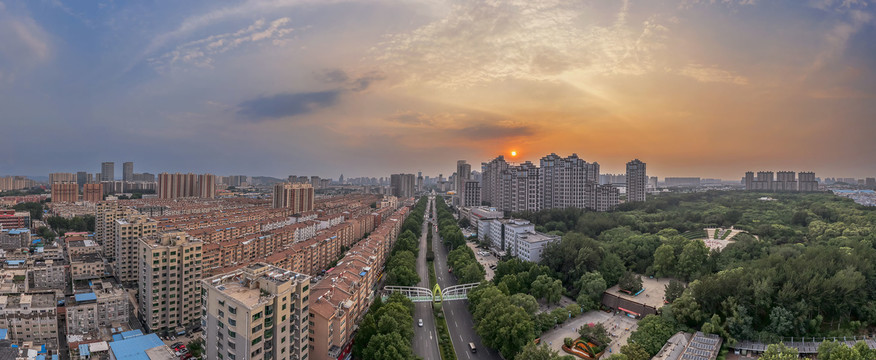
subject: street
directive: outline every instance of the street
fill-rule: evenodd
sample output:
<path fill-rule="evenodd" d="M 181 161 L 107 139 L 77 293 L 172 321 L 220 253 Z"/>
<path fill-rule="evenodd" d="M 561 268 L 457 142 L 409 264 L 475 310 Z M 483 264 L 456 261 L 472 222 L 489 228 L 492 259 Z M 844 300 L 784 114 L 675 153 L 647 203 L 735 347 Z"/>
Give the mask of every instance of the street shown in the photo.
<path fill-rule="evenodd" d="M 483 345 L 480 338 L 476 333 L 471 313 L 469 311 L 467 301 L 456 300 L 443 302 L 443 307 L 450 336 L 458 359 L 503 359 L 498 352 Z M 433 250 L 435 254 L 435 268 L 438 285 L 443 289 L 457 284 L 455 276 L 448 273 L 447 258 L 447 251 L 437 231 L 437 225 L 432 224 L 434 232 L 433 241 Z M 474 343 L 477 349 L 477 353 L 472 353 L 469 347 L 469 342 Z M 430 210 L 433 214 L 432 218 L 436 219 L 437 213 L 433 202 Z"/>
<path fill-rule="evenodd" d="M 413 348 L 415 353 L 424 359 L 441 359 L 440 354 L 435 323 L 432 313 L 432 302 L 419 302 L 415 303 L 414 320 L 414 326 L 415 332 L 413 342 Z M 420 278 L 420 281 L 417 286 L 429 289 L 429 275 L 426 258 L 427 249 L 427 245 L 426 241 L 429 222 L 425 221 L 423 223 L 420 241 L 419 255 L 417 261 L 417 272 Z M 423 322 L 423 326 L 419 327 L 418 322 L 421 318 Z M 431 198 L 427 210 L 431 203 Z"/>

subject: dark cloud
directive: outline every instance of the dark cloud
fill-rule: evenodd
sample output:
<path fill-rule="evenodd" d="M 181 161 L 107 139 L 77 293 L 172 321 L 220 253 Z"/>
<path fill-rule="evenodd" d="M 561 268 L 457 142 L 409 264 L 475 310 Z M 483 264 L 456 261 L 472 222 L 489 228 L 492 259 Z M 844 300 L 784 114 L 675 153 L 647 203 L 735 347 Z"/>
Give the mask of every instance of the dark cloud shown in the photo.
<path fill-rule="evenodd" d="M 341 83 L 345 83 L 349 80 L 349 76 L 343 70 L 339 69 L 326 69 L 316 76 L 320 79 L 325 82 L 334 84 Z"/>
<path fill-rule="evenodd" d="M 336 104 L 343 90 L 335 90 L 317 92 L 295 93 L 286 93 L 269 96 L 263 96 L 242 102 L 238 107 L 237 114 L 242 117 L 254 121 L 259 121 L 308 114 L 329 106 Z"/>
<path fill-rule="evenodd" d="M 477 139 L 481 140 L 486 139 L 496 139 L 512 137 L 530 136 L 534 134 L 535 132 L 533 128 L 529 126 L 513 125 L 508 126 L 504 125 L 490 124 L 478 124 L 455 130 L 458 135 L 472 139 Z"/>
<path fill-rule="evenodd" d="M 383 80 L 387 77 L 384 73 L 377 71 L 372 71 L 361 76 L 353 80 L 350 85 L 352 86 L 351 90 L 357 92 L 366 90 L 372 83 Z"/>

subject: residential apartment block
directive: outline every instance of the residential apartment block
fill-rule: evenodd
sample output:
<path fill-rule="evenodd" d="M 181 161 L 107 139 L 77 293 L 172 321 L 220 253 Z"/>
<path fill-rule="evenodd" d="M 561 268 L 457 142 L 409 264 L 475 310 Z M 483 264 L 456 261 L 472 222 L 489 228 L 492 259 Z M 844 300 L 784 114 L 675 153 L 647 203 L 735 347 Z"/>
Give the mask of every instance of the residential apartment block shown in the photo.
<path fill-rule="evenodd" d="M 74 182 L 60 182 L 58 183 L 53 183 L 51 187 L 52 198 L 52 202 L 62 203 L 67 202 L 72 203 L 78 201 L 79 193 L 79 189 L 78 185 Z"/>
<path fill-rule="evenodd" d="M 293 213 L 299 213 L 313 211 L 315 201 L 314 196 L 314 189 L 312 185 L 300 183 L 279 183 L 274 186 L 273 199 L 273 208 L 290 208 Z"/>
<path fill-rule="evenodd" d="M 131 214 L 115 221 L 114 240 L 113 248 L 115 252 L 112 263 L 114 274 L 118 280 L 125 283 L 138 281 L 138 248 L 140 239 L 155 234 L 157 230 L 157 221 L 140 214 Z"/>
<path fill-rule="evenodd" d="M 646 186 L 648 179 L 646 172 L 646 164 L 638 159 L 634 159 L 626 164 L 626 176 L 627 202 L 644 202 L 646 198 Z"/>
<path fill-rule="evenodd" d="M 139 259 L 138 298 L 140 317 L 150 332 L 177 333 L 181 331 L 190 330 L 200 324 L 200 316 L 201 302 L 199 281 L 202 276 L 202 260 L 203 242 L 180 231 L 170 231 L 139 239 Z"/>
<path fill-rule="evenodd" d="M 8 329 L 8 339 L 18 342 L 32 342 L 38 344 L 44 344 L 51 349 L 58 349 L 58 327 L 56 295 L 51 292 L 42 292 L 38 293 L 29 292 L 0 295 L 0 329 Z"/>
<path fill-rule="evenodd" d="M 202 313 L 201 324 L 204 331 L 206 358 L 234 360 L 257 359 L 301 360 L 308 358 L 308 349 L 310 276 L 262 263 L 252 263 L 240 269 L 201 280 Z"/>
<path fill-rule="evenodd" d="M 161 173 L 158 177 L 158 194 L 160 199 L 170 199 L 191 197 L 208 198 L 215 198 L 215 176 L 211 174 L 205 174 L 197 175 L 190 173 L 186 174 L 176 173 L 172 174 L 166 173 Z"/>
<path fill-rule="evenodd" d="M 772 171 L 761 171 L 757 172 L 756 177 L 754 172 L 749 171 L 745 173 L 744 182 L 746 191 L 775 191 L 779 192 L 788 191 L 794 191 L 809 192 L 818 191 L 818 184 L 816 180 L 814 172 L 800 172 L 798 179 L 794 171 L 780 171 L 774 174 Z"/>

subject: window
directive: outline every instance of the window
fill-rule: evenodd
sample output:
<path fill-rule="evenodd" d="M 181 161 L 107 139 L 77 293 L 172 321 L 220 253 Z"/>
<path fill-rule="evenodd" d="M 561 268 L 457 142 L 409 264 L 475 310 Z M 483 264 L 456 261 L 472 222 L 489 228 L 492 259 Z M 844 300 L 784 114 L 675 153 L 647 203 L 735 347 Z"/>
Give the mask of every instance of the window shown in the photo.
<path fill-rule="evenodd" d="M 256 345 L 258 343 L 262 340 L 262 337 L 260 336 L 252 340 L 252 345 Z"/>
<path fill-rule="evenodd" d="M 236 314 L 236 308 L 230 307 L 228 307 L 228 310 L 230 314 Z M 224 306 L 224 302 L 222 302 L 219 304 Z"/>
<path fill-rule="evenodd" d="M 228 328 L 227 332 L 229 336 L 233 338 L 236 337 L 236 332 L 233 331 L 229 329 Z"/>
<path fill-rule="evenodd" d="M 229 318 L 228 321 L 229 325 L 234 326 L 236 326 L 236 320 L 232 318 Z"/>

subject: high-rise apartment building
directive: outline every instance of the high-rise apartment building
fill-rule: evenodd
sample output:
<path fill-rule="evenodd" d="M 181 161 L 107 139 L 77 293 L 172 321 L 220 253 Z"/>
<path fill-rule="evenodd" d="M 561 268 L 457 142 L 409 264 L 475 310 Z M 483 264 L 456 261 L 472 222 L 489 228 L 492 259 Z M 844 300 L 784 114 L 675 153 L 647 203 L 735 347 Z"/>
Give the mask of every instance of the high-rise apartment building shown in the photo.
<path fill-rule="evenodd" d="M 253 359 L 268 359 L 303 360 L 309 358 L 309 298 L 310 276 L 290 271 L 263 263 L 254 263 L 235 271 L 202 280 L 203 316 L 201 323 L 204 331 L 206 358 L 234 360 Z"/>
<path fill-rule="evenodd" d="M 646 198 L 646 186 L 648 178 L 646 172 L 646 164 L 638 159 L 634 159 L 626 164 L 627 202 L 644 202 Z"/>
<path fill-rule="evenodd" d="M 181 231 L 171 231 L 139 239 L 138 289 L 140 318 L 149 331 L 175 334 L 181 331 L 190 330 L 200 325 L 202 310 L 201 306 L 202 300 L 200 285 L 202 266 L 203 242 Z"/>
<path fill-rule="evenodd" d="M 66 183 L 70 182 L 75 183 L 77 182 L 77 178 L 76 174 L 70 173 L 49 173 L 49 184 L 52 185 L 56 183 Z"/>
<path fill-rule="evenodd" d="M 805 192 L 811 192 L 818 191 L 818 182 L 816 179 L 814 172 L 798 172 L 798 191 Z"/>
<path fill-rule="evenodd" d="M 818 190 L 818 184 L 814 172 L 800 172 L 795 179 L 795 172 L 791 171 L 780 171 L 775 173 L 776 177 L 772 171 L 758 171 L 756 177 L 754 172 L 748 171 L 743 178 L 745 189 L 749 191 L 797 191 L 810 192 Z"/>
<path fill-rule="evenodd" d="M 215 175 L 211 174 L 202 174 L 198 176 L 197 188 L 198 192 L 197 197 L 202 198 L 215 198 L 216 186 Z"/>
<path fill-rule="evenodd" d="M 159 198 L 164 199 L 169 199 L 189 197 L 211 198 L 215 198 L 215 176 L 211 174 L 196 175 L 191 173 L 186 174 L 176 173 L 172 174 L 166 173 L 159 174 L 158 189 Z"/>
<path fill-rule="evenodd" d="M 94 182 L 93 181 L 93 175 L 89 173 L 82 171 L 76 173 L 76 180 L 77 184 L 81 187 L 88 183 Z"/>
<path fill-rule="evenodd" d="M 132 162 L 124 162 L 123 165 L 123 176 L 122 180 L 125 182 L 129 182 L 134 181 L 133 175 L 134 173 L 134 163 Z"/>
<path fill-rule="evenodd" d="M 52 202 L 57 203 L 73 203 L 78 201 L 78 185 L 74 182 L 65 182 L 61 183 L 53 183 L 51 191 L 52 197 Z"/>
<path fill-rule="evenodd" d="M 145 215 L 133 213 L 115 221 L 115 236 L 113 248 L 115 252 L 113 258 L 113 269 L 115 277 L 121 282 L 127 283 L 137 281 L 138 273 L 138 263 L 137 254 L 140 238 L 151 236 L 157 232 L 157 221 L 151 219 Z"/>
<path fill-rule="evenodd" d="M 468 180 L 463 183 L 463 187 L 460 199 L 461 199 L 460 206 L 465 207 L 472 207 L 481 205 L 481 191 L 480 182 L 475 180 Z"/>
<path fill-rule="evenodd" d="M 114 162 L 103 162 L 101 165 L 101 170 L 100 177 L 99 181 L 111 181 L 115 180 L 114 175 Z"/>
<path fill-rule="evenodd" d="M 95 203 L 102 201 L 104 193 L 103 190 L 103 185 L 100 183 L 88 183 L 83 185 L 83 201 Z"/>
<path fill-rule="evenodd" d="M 273 208 L 291 208 L 294 213 L 299 213 L 312 211 L 314 207 L 314 189 L 312 185 L 308 183 L 279 183 L 274 185 L 273 200 Z"/>
<path fill-rule="evenodd" d="M 415 189 L 416 185 L 416 179 L 414 174 L 392 174 L 390 178 L 390 183 L 392 190 L 392 195 L 396 196 L 400 198 L 408 198 L 414 196 Z"/>
<path fill-rule="evenodd" d="M 585 185 L 589 182 L 595 183 L 598 179 L 598 163 L 590 164 L 579 158 L 576 154 L 563 158 L 553 153 L 541 159 L 540 168 L 542 179 L 542 196 L 540 200 L 540 209 L 546 209 L 557 208 L 561 209 L 570 207 L 585 208 L 585 200 L 584 193 Z"/>
<path fill-rule="evenodd" d="M 503 174 L 508 168 L 509 164 L 505 161 L 503 156 L 499 156 L 489 162 L 482 163 L 482 179 L 481 186 L 482 194 L 481 199 L 484 204 L 500 208 L 503 201 L 501 187 L 502 189 Z"/>
<path fill-rule="evenodd" d="M 504 173 L 503 180 L 503 210 L 514 212 L 529 211 L 539 211 L 539 201 L 542 189 L 540 171 L 535 165 L 528 161 L 516 166 L 512 166 Z"/>
<path fill-rule="evenodd" d="M 124 218 L 130 214 L 136 213 L 136 211 L 120 204 L 118 201 L 97 202 L 95 217 L 95 239 L 102 247 L 104 257 L 111 259 L 115 256 L 116 232 L 116 220 Z"/>

